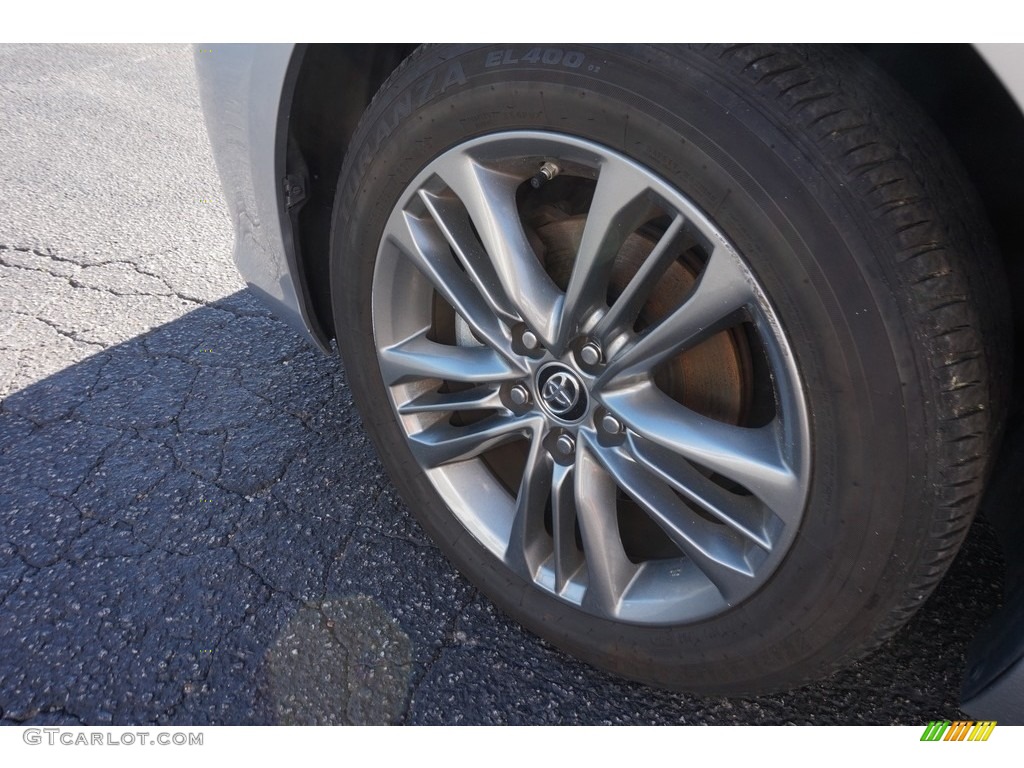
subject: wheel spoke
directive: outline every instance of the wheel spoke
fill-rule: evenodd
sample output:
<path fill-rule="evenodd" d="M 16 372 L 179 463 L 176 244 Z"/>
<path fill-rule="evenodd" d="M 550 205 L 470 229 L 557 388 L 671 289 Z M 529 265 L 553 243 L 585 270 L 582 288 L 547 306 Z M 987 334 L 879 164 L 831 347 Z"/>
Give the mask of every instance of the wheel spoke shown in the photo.
<path fill-rule="evenodd" d="M 475 227 L 494 272 L 507 300 L 516 310 L 524 322 L 534 330 L 546 345 L 553 344 L 555 333 L 554 326 L 563 297 L 536 256 L 525 234 L 516 204 L 516 191 L 522 180 L 518 177 L 482 166 L 466 155 L 459 154 L 438 163 L 438 174 L 461 201 Z M 463 252 L 460 257 L 473 254 Z M 466 241 L 463 235 L 458 242 Z"/>
<path fill-rule="evenodd" d="M 652 385 L 643 385 L 627 390 L 619 390 L 603 394 L 604 405 L 618 415 L 628 428 L 650 441 L 684 457 L 743 486 L 760 499 L 788 524 L 801 512 L 802 490 L 797 477 L 784 458 L 779 438 L 780 430 L 777 420 L 762 428 L 746 428 L 734 426 L 705 417 L 677 403 Z"/>
<path fill-rule="evenodd" d="M 561 591 L 583 563 L 583 557 L 576 544 L 576 507 L 573 466 L 554 464 L 551 486 L 552 521 L 556 585 L 556 591 Z"/>
<path fill-rule="evenodd" d="M 503 415 L 494 415 L 466 426 L 454 426 L 446 420 L 442 420 L 423 430 L 410 436 L 410 445 L 418 461 L 426 468 L 433 468 L 472 458 L 503 443 L 528 435 L 538 428 L 539 420 Z"/>
<path fill-rule="evenodd" d="M 609 279 L 615 258 L 629 234 L 649 218 L 654 210 L 649 193 L 650 183 L 649 177 L 636 167 L 619 162 L 607 162 L 602 165 L 587 217 L 567 290 L 560 323 L 558 349 L 562 348 L 592 311 L 605 306 Z"/>
<path fill-rule="evenodd" d="M 577 512 L 583 543 L 587 574 L 587 588 L 583 603 L 584 607 L 611 618 L 617 616 L 621 597 L 637 571 L 637 566 L 630 562 L 624 551 L 618 526 L 615 482 L 596 458 L 588 440 L 578 442 L 574 476 L 574 486 Z"/>
<path fill-rule="evenodd" d="M 386 383 L 391 385 L 417 379 L 428 378 L 476 383 L 504 381 L 524 376 L 525 372 L 490 348 L 482 346 L 456 346 L 440 344 L 427 339 L 425 333 L 421 332 L 403 341 L 380 350 L 379 355 L 382 374 Z"/>
<path fill-rule="evenodd" d="M 599 380 L 599 384 L 646 376 L 661 363 L 683 350 L 694 346 L 715 333 L 734 324 L 738 313 L 752 298 L 751 287 L 734 254 L 724 246 L 718 246 L 714 251 L 691 293 L 679 307 L 611 360 Z"/>
<path fill-rule="evenodd" d="M 682 215 L 677 215 L 647 258 L 608 311 L 590 334 L 606 345 L 614 335 L 632 327 L 648 299 L 667 268 L 677 257 L 690 237 L 685 228 L 686 221 Z"/>
<path fill-rule="evenodd" d="M 453 392 L 444 393 L 433 391 L 424 393 L 407 401 L 399 406 L 399 413 L 406 414 L 433 412 L 451 412 L 463 410 L 474 410 L 497 409 L 504 407 L 498 391 L 494 386 L 478 386 L 470 389 Z"/>
<path fill-rule="evenodd" d="M 724 599 L 730 604 L 749 589 L 754 572 L 745 555 L 746 547 L 742 539 L 729 529 L 700 518 L 674 495 L 667 485 L 657 479 L 628 457 L 621 449 L 602 447 L 595 451 L 603 466 L 636 504 L 655 521 L 672 541 L 708 578 L 718 589 Z"/>
<path fill-rule="evenodd" d="M 475 233 L 465 206 L 457 198 L 434 194 L 420 189 L 419 196 L 456 257 L 495 314 L 511 325 L 522 321 L 520 313 L 506 295 L 491 261 Z"/>
<path fill-rule="evenodd" d="M 543 445 L 540 433 L 536 433 L 533 437 L 517 496 L 512 527 L 504 559 L 510 567 L 525 578 L 532 580 L 536 579 L 538 569 L 548 555 L 547 536 L 544 519 L 547 502 L 551 493 L 553 461 Z"/>
<path fill-rule="evenodd" d="M 767 551 L 772 551 L 772 542 L 765 525 L 765 507 L 754 497 L 730 493 L 698 471 L 684 459 L 634 435 L 630 435 L 627 444 L 630 455 L 646 469 L 671 487 L 688 501 L 706 511 L 748 540 Z"/>
<path fill-rule="evenodd" d="M 401 226 L 392 227 L 388 236 L 433 285 L 435 289 L 468 324 L 478 339 L 507 356 L 511 351 L 510 339 L 492 308 L 477 289 L 466 272 L 460 269 L 452 255 L 444 236 L 430 220 L 423 220 L 403 211 Z"/>

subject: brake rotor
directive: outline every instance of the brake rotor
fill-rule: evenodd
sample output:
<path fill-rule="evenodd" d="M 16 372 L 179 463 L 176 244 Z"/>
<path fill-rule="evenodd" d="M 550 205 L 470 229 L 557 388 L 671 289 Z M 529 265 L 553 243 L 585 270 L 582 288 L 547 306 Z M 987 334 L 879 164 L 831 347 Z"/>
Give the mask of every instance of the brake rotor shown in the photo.
<path fill-rule="evenodd" d="M 714 335 L 698 345 L 677 355 L 658 369 L 654 378 L 660 389 L 681 404 L 712 419 L 732 424 L 740 424 L 746 411 L 751 387 L 748 342 L 742 333 L 726 330 Z M 563 291 L 567 287 L 586 221 L 586 215 L 568 215 L 560 209 L 549 205 L 537 211 L 534 243 L 549 275 Z M 638 332 L 662 319 L 679 306 L 695 284 L 701 268 L 699 256 L 687 250 L 666 269 L 641 311 L 634 329 Z M 625 241 L 612 267 L 608 295 L 609 305 L 621 294 L 655 247 L 657 239 L 639 232 L 632 232 Z"/>

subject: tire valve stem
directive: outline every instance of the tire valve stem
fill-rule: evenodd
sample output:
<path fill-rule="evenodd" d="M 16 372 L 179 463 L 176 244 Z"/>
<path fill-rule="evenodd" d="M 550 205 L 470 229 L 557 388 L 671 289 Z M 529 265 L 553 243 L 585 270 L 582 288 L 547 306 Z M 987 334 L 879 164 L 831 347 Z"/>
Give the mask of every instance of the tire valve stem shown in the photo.
<path fill-rule="evenodd" d="M 538 189 L 545 184 L 554 178 L 560 171 L 559 167 L 551 161 L 547 161 L 542 164 L 539 171 L 530 179 L 531 188 Z"/>

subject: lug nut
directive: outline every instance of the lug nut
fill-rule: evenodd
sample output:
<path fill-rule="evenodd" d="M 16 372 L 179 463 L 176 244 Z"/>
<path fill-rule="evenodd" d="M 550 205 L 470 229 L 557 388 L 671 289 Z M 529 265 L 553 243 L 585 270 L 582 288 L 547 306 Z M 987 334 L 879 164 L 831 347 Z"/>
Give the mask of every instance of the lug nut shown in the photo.
<path fill-rule="evenodd" d="M 622 431 L 622 424 L 615 417 L 610 414 L 605 414 L 601 420 L 601 428 L 607 433 L 613 435 L 617 434 Z"/>
<path fill-rule="evenodd" d="M 589 342 L 580 349 L 580 357 L 583 362 L 588 365 L 595 365 L 601 361 L 602 353 L 600 348 L 595 342 Z"/>
<path fill-rule="evenodd" d="M 537 348 L 539 343 L 536 335 L 531 330 L 527 330 L 522 333 L 521 342 L 526 349 L 533 350 Z"/>
<path fill-rule="evenodd" d="M 529 390 L 524 385 L 514 385 L 509 391 L 509 398 L 514 405 L 522 406 L 528 403 L 530 398 Z"/>
<path fill-rule="evenodd" d="M 556 448 L 558 452 L 564 456 L 569 456 L 573 454 L 575 447 L 575 441 L 570 435 L 564 434 L 559 436 L 556 442 Z"/>

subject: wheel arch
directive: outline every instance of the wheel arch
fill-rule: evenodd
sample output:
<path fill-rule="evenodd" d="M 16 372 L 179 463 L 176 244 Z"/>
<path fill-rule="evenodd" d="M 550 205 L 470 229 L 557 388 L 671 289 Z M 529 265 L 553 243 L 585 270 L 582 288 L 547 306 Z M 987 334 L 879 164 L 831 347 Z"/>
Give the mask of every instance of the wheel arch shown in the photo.
<path fill-rule="evenodd" d="M 300 202 L 289 201 L 283 192 L 281 197 L 282 217 L 291 222 L 284 236 L 290 239 L 299 272 L 295 282 L 300 283 L 303 299 L 309 303 L 307 317 L 317 325 L 313 334 L 324 340 L 336 337 L 331 309 L 328 258 L 331 213 L 337 180 L 349 142 L 364 111 L 383 82 L 416 46 L 405 44 L 308 44 L 295 46 L 285 87 L 292 90 L 281 95 L 282 118 L 278 127 L 283 133 L 277 143 L 286 177 L 302 179 L 302 190 Z"/>

